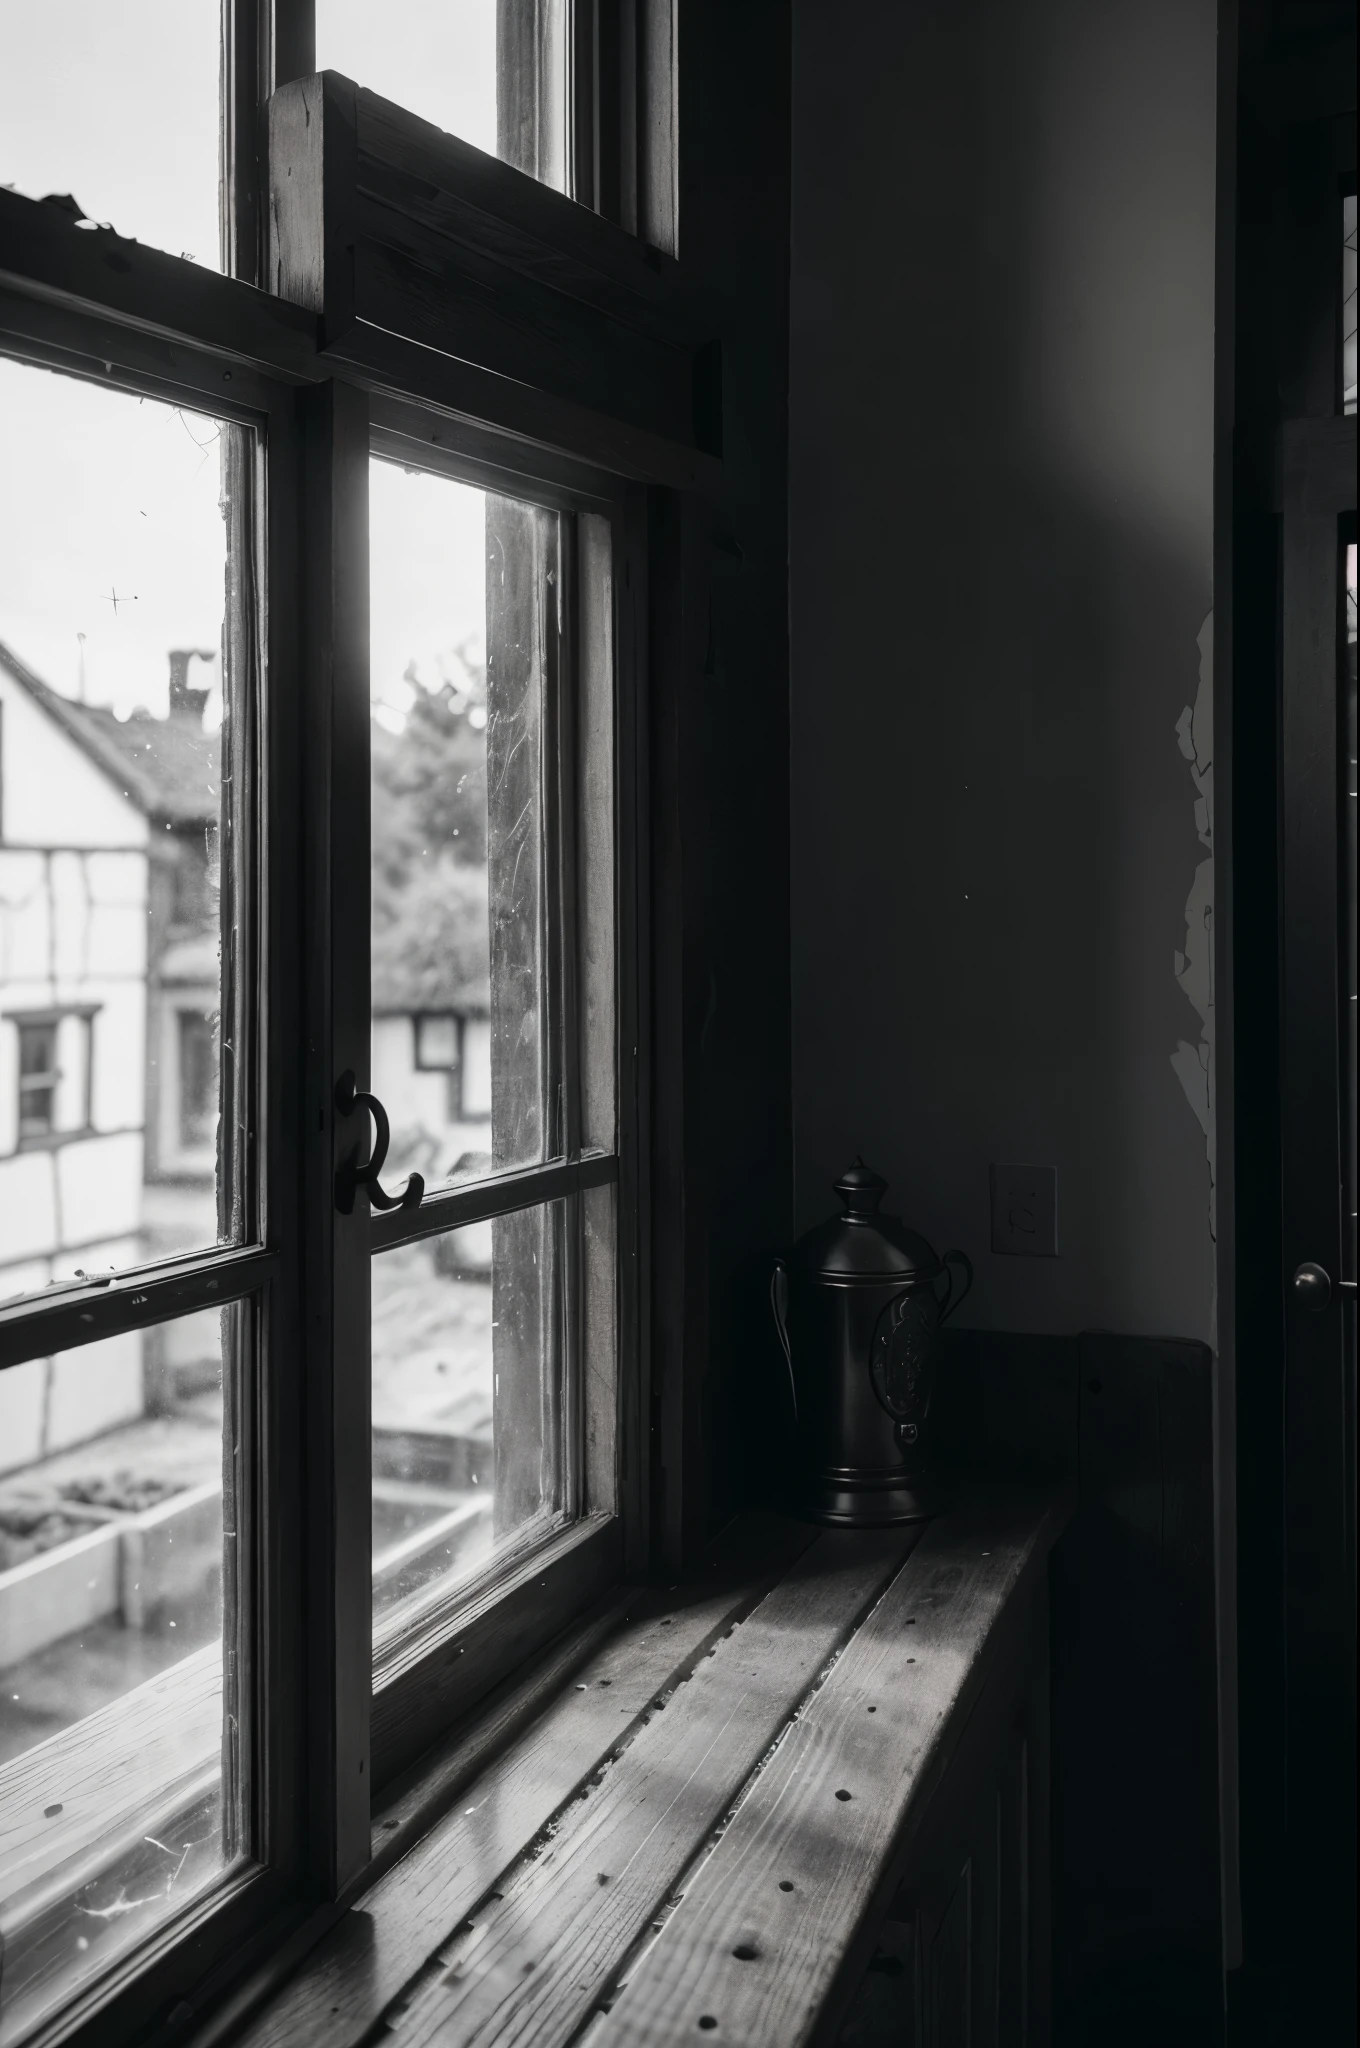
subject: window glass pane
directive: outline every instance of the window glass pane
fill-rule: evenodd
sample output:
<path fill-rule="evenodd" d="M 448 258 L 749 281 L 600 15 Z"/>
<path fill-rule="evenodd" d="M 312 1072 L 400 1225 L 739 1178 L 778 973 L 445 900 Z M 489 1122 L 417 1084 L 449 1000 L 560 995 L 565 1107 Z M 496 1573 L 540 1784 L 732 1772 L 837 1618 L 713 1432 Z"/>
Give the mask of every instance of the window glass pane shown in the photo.
<path fill-rule="evenodd" d="M 612 534 L 608 520 L 595 514 L 578 517 L 579 555 L 578 709 L 577 724 L 579 812 L 577 839 L 578 998 L 580 1014 L 581 1139 L 584 1147 L 614 1151 L 616 1140 L 615 832 L 614 750 L 615 688 L 612 623 Z"/>
<path fill-rule="evenodd" d="M 220 267 L 218 195 L 222 0 L 51 0 L 24 7 L 12 1 L 3 8 L 3 57 L 0 61 L 0 181 L 33 198 L 70 194 L 89 219 L 112 225 L 121 234 L 213 268 Z"/>
<path fill-rule="evenodd" d="M 238 1238 L 244 1194 L 218 1156 L 219 1101 L 246 1047 L 241 1027 L 223 1033 L 222 934 L 227 928 L 245 960 L 244 910 L 224 883 L 223 843 L 232 848 L 230 749 L 244 746 L 244 633 L 223 616 L 228 555 L 239 560 L 248 450 L 243 430 L 175 408 L 0 359 L 0 434 L 6 481 L 0 496 L 0 1300 L 47 1284 Z"/>
<path fill-rule="evenodd" d="M 237 1853 L 241 1807 L 223 1800 L 223 1760 L 239 1783 L 239 1703 L 224 1715 L 224 1602 L 234 1611 L 234 1588 L 224 1581 L 223 1508 L 224 1387 L 237 1384 L 229 1360 L 249 1310 L 202 1313 L 0 1372 L 0 1911 L 4 1968 L 0 2042 L 12 2042 L 218 1878 Z"/>
<path fill-rule="evenodd" d="M 583 1507 L 586 1511 L 616 1513 L 618 1505 L 618 1349 L 619 1315 L 617 1253 L 617 1187 L 608 1185 L 586 1191 L 580 1198 L 582 1217 L 580 1316 L 579 1320 L 581 1353 L 580 1378 L 583 1427 Z"/>
<path fill-rule="evenodd" d="M 568 1504 L 563 1314 L 569 1229 L 580 1228 L 575 1204 L 560 1201 L 464 1228 L 374 1257 L 372 1296 L 373 1527 L 375 1648 L 394 1638 L 429 1604 L 443 1600 L 498 1555 L 550 1530 L 564 1519 Z"/>
<path fill-rule="evenodd" d="M 540 1162 L 555 1144 L 544 1108 L 552 1097 L 544 862 L 543 720 L 548 636 L 555 631 L 557 517 L 442 478 L 375 461 L 371 469 L 372 1087 L 389 1112 L 391 1176 L 418 1169 L 432 1186 Z"/>
<path fill-rule="evenodd" d="M 377 8 L 368 0 L 316 0 L 316 58 L 318 70 L 330 69 L 559 190 L 565 189 L 565 0 L 391 0 Z"/>

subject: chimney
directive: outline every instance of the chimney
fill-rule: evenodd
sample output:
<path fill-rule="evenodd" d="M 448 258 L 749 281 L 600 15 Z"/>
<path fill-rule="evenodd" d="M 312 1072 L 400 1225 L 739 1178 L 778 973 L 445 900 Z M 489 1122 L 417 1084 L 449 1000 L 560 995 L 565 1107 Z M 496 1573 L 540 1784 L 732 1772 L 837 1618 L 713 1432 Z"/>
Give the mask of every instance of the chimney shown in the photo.
<path fill-rule="evenodd" d="M 190 661 L 196 656 L 202 661 L 212 661 L 215 650 L 171 649 L 169 653 L 170 672 L 169 689 L 169 711 L 171 717 L 188 717 L 201 724 L 209 692 L 208 688 L 191 688 L 187 680 Z"/>

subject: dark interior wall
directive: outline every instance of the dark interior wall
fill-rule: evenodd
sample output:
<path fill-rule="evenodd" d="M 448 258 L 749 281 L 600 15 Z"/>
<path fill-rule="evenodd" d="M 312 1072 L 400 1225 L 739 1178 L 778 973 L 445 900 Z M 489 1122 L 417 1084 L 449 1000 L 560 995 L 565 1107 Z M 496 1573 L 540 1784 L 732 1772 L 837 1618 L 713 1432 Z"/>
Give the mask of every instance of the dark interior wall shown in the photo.
<path fill-rule="evenodd" d="M 978 1280 L 961 1320 L 986 1328 L 1059 1331 L 1092 1327 L 1210 1339 L 1214 1309 L 1209 1142 L 1193 1104 L 1208 1034 L 1175 971 L 1207 915 L 1196 785 L 1176 727 L 1206 678 L 1193 736 L 1212 789 L 1208 670 L 1212 521 L 1215 35 L 1214 0 L 884 0 L 852 9 L 794 0 L 790 450 L 792 985 L 796 1191 L 799 1228 L 828 1210 L 828 1182 L 858 1149 L 894 1184 L 890 1198 L 937 1242 L 968 1249 Z M 988 1165 L 995 1160 L 1057 1167 L 1058 1259 L 990 1254 Z"/>

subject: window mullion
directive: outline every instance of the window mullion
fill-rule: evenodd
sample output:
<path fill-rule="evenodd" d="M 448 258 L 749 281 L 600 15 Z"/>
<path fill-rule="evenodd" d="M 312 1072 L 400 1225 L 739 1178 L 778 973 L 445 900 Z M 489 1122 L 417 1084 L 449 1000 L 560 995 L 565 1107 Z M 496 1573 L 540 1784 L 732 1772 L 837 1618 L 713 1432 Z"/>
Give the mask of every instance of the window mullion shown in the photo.
<path fill-rule="evenodd" d="M 649 763 L 651 742 L 646 656 L 649 629 L 648 510 L 645 492 L 635 486 L 626 490 L 610 534 L 614 662 L 613 731 L 617 777 L 614 833 L 617 856 L 613 967 L 616 980 L 616 1139 L 619 1155 L 617 1246 L 620 1380 L 617 1424 L 619 1510 L 625 1533 L 625 1572 L 641 1578 L 649 1565 L 650 1466 L 646 1451 L 651 1400 L 651 1147 L 650 870 Z"/>
<path fill-rule="evenodd" d="M 582 1139 L 580 1037 L 577 741 L 579 604 L 577 519 L 565 513 L 558 518 L 556 633 L 549 639 L 554 651 L 547 675 L 550 745 L 544 760 L 552 790 L 547 819 L 554 834 L 548 909 L 555 922 L 555 971 L 549 994 L 557 1012 L 552 1035 L 558 1062 L 559 1131 L 567 1161 L 578 1159 Z M 555 1213 L 560 1282 L 557 1293 L 562 1325 L 563 1362 L 561 1428 L 563 1504 L 570 1514 L 580 1513 L 584 1498 L 584 1375 L 582 1293 L 583 1202 L 578 1198 L 562 1203 Z"/>
<path fill-rule="evenodd" d="M 361 1114 L 342 1116 L 336 1108 L 336 1082 L 347 1069 L 365 1086 L 369 1067 L 368 420 L 366 399 L 351 387 L 333 383 L 306 395 L 306 476 L 303 527 L 304 808 L 308 1027 L 304 1090 L 304 1324 L 307 1340 L 307 1529 L 310 1686 L 308 1738 L 313 1875 L 332 1895 L 353 1878 L 369 1857 L 369 1715 L 371 1690 L 370 1299 L 369 1214 L 364 1201 L 342 1215 L 335 1200 L 336 1169 L 355 1148 L 368 1155 Z"/>
<path fill-rule="evenodd" d="M 396 1210 L 370 1218 L 370 1243 L 375 1253 L 440 1235 L 473 1223 L 491 1220 L 618 1181 L 620 1163 L 614 1154 L 592 1153 L 574 1162 L 558 1160 L 491 1179 L 428 1194 L 414 1211 Z"/>
<path fill-rule="evenodd" d="M 252 1249 L 211 1250 L 171 1262 L 161 1271 L 121 1273 L 108 1280 L 52 1289 L 36 1296 L 22 1296 L 0 1309 L 0 1371 L 33 1358 L 40 1358 L 201 1310 L 219 1307 L 246 1296 L 277 1278 L 281 1262 L 275 1252 Z"/>

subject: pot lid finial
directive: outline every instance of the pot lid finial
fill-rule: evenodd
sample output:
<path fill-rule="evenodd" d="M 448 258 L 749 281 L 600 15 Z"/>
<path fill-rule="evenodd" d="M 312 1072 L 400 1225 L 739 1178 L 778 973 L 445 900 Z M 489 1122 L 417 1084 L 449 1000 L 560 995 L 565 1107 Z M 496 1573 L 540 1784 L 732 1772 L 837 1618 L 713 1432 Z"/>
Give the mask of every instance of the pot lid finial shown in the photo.
<path fill-rule="evenodd" d="M 866 1165 L 859 1154 L 854 1161 L 833 1185 L 836 1192 L 841 1196 L 847 1215 L 854 1217 L 873 1217 L 889 1184 L 871 1168 Z"/>

